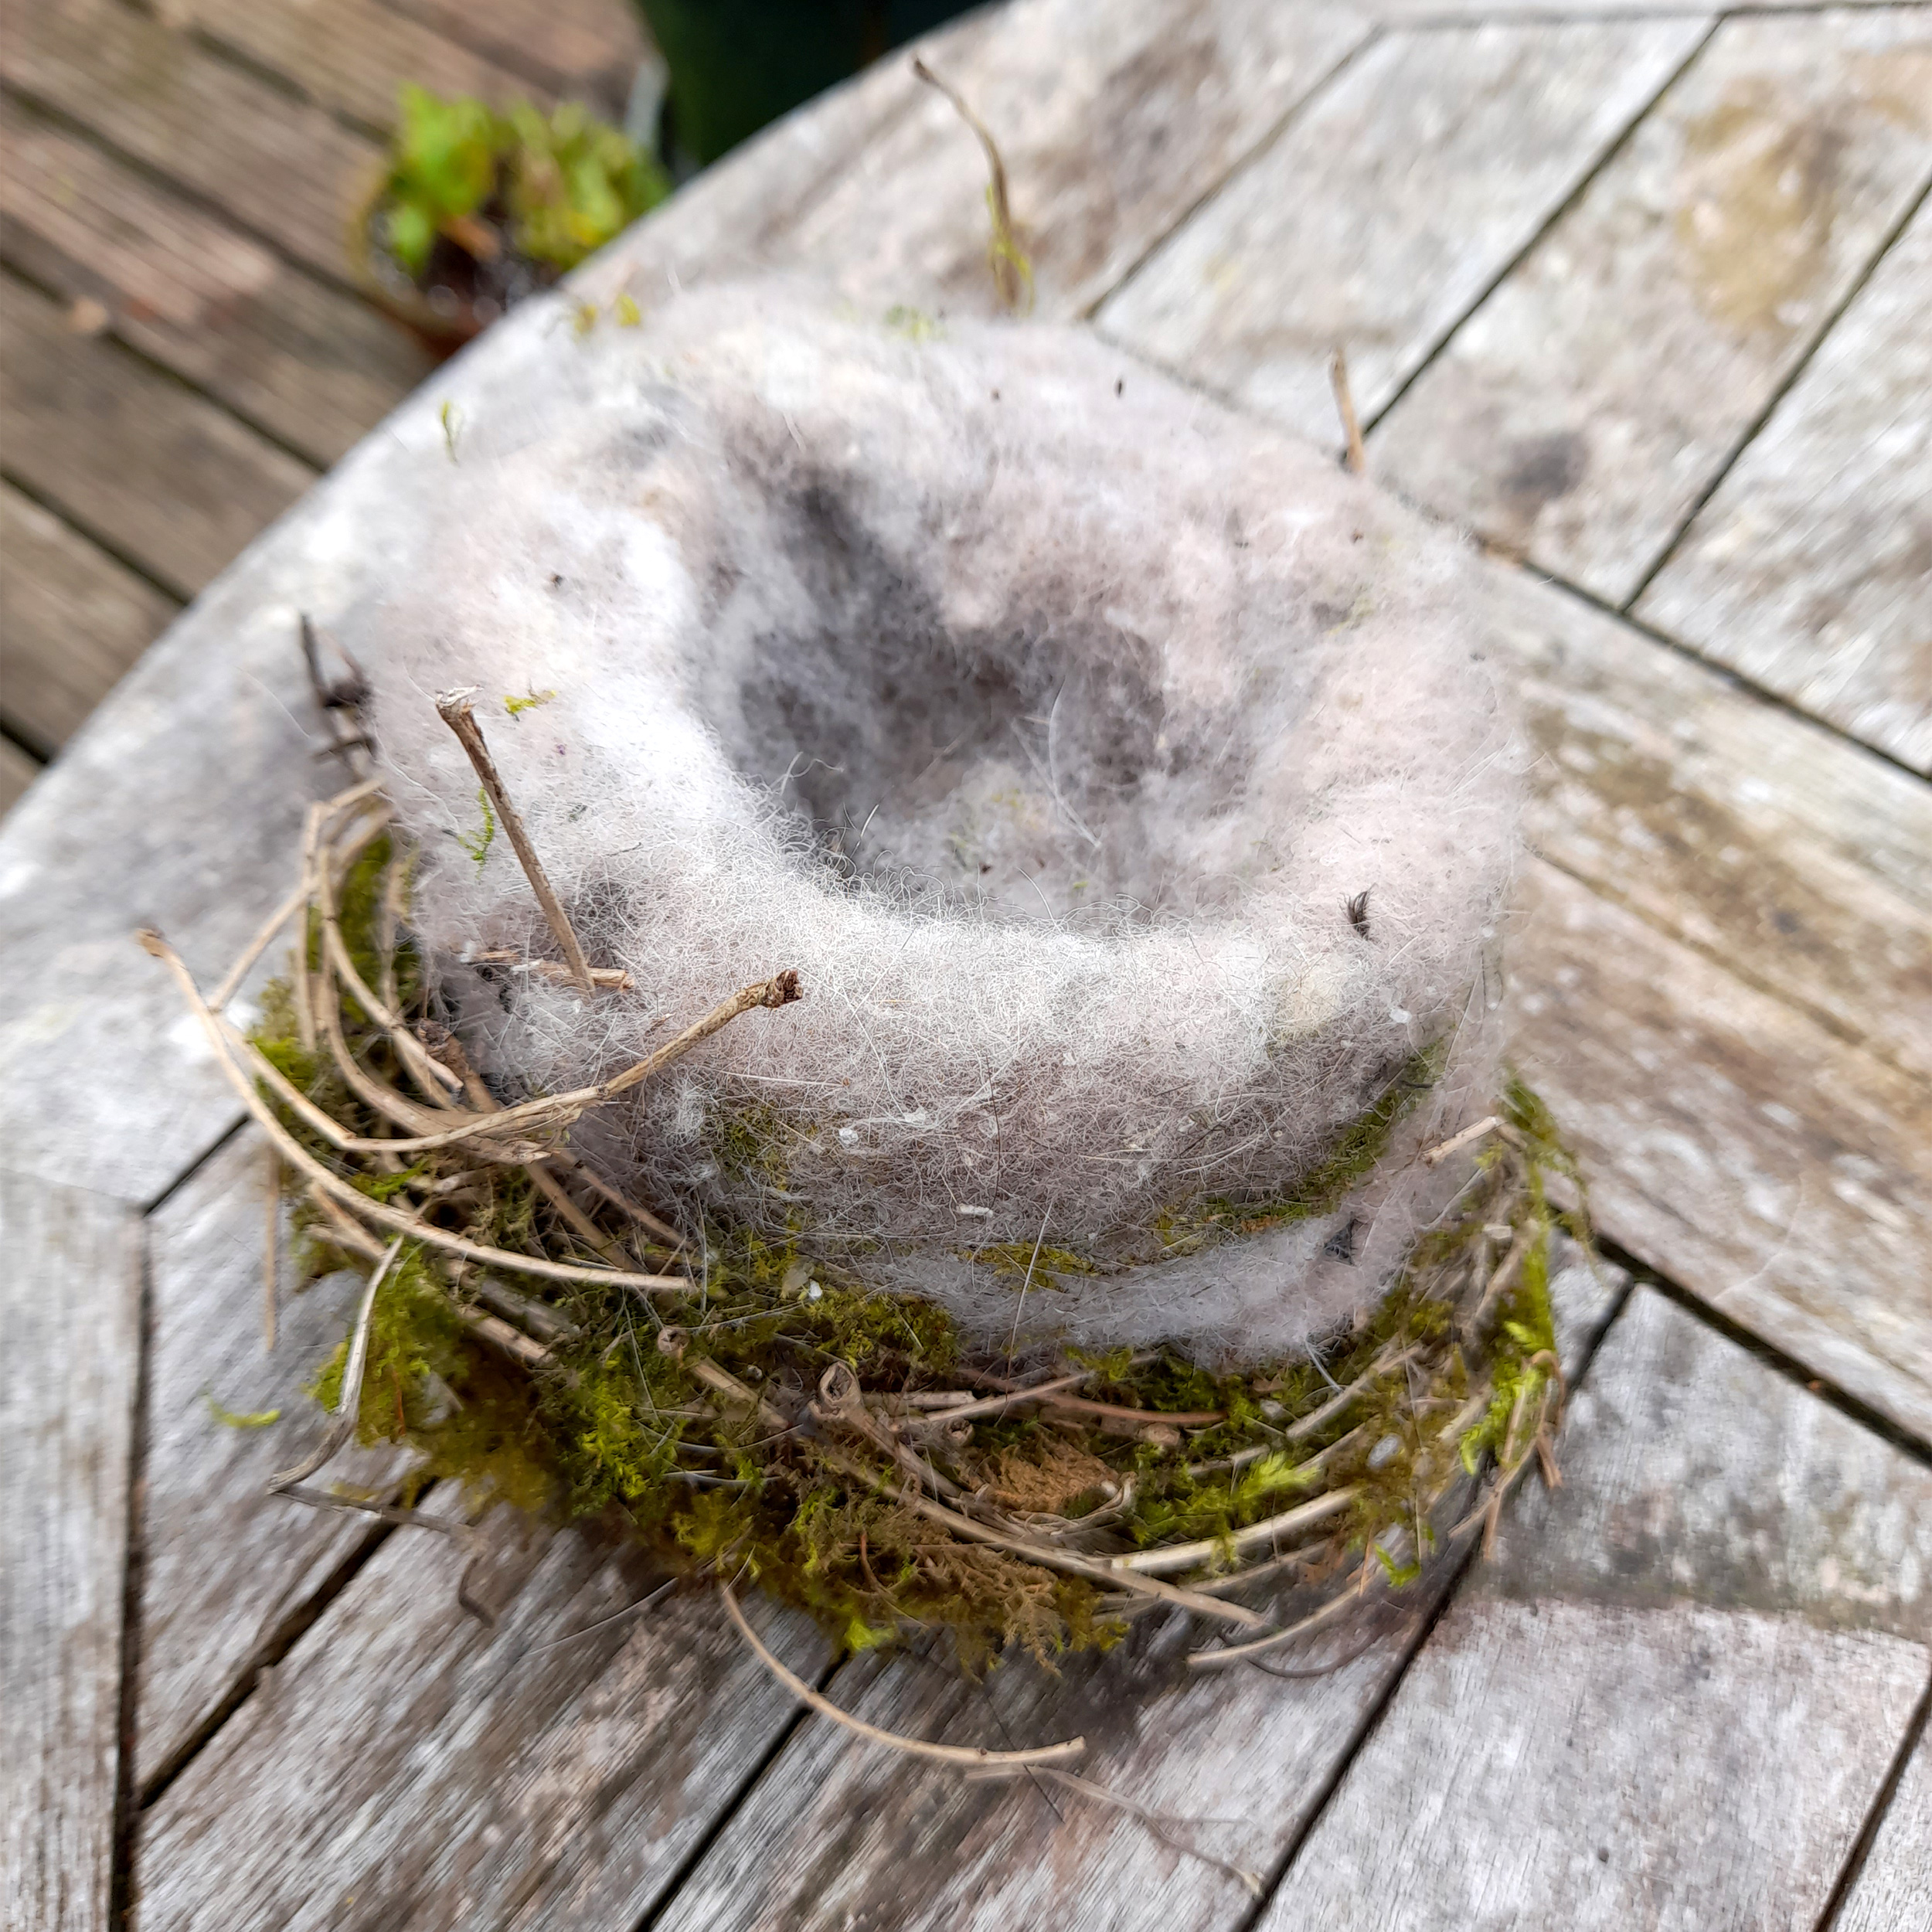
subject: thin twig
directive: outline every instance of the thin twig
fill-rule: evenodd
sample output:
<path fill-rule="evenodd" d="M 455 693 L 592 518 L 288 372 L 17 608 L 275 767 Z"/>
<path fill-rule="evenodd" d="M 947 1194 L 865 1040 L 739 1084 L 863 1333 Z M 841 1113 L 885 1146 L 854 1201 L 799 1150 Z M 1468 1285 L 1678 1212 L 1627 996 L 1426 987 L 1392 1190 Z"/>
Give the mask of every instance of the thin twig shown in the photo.
<path fill-rule="evenodd" d="M 167 964 L 189 995 L 217 1049 L 219 1066 L 242 1101 L 281 1151 L 284 1161 L 359 1218 L 406 1234 L 428 1245 L 511 1273 L 638 1290 L 648 1294 L 689 1294 L 692 1284 L 685 1277 L 631 1273 L 563 1264 L 475 1243 L 378 1201 L 353 1187 L 320 1163 L 289 1134 L 230 1056 L 223 1036 L 207 1011 L 178 955 L 158 934 L 147 930 L 138 935 L 145 949 Z"/>
<path fill-rule="evenodd" d="M 1008 1533 L 978 1522 L 847 1458 L 829 1444 L 821 1444 L 818 1453 L 832 1465 L 873 1485 L 907 1508 L 947 1528 L 958 1539 L 981 1543 L 1026 1559 L 1043 1567 L 1055 1569 L 1117 1589 L 1127 1590 L 1209 1617 L 1250 1628 L 1267 1628 L 1267 1619 L 1245 1607 L 1220 1601 L 1196 1591 L 1128 1572 L 1113 1570 L 1104 1561 Z"/>
<path fill-rule="evenodd" d="M 1356 475 L 1366 475 L 1367 464 L 1366 449 L 1352 393 L 1345 349 L 1338 344 L 1332 355 L 1329 369 L 1332 386 L 1345 434 L 1347 467 Z"/>
<path fill-rule="evenodd" d="M 1446 1140 L 1423 1151 L 1420 1157 L 1425 1165 L 1432 1167 L 1461 1148 L 1498 1130 L 1505 1124 L 1499 1116 L 1491 1115 L 1475 1123 Z"/>
<path fill-rule="evenodd" d="M 1167 1574 L 1212 1560 L 1230 1549 L 1237 1552 L 1303 1529 L 1348 1509 L 1360 1492 L 1360 1485 L 1349 1485 L 1325 1493 L 1280 1515 L 1231 1532 L 1225 1536 L 1158 1547 L 1113 1557 L 1107 1564 L 1111 1570 L 1149 1575 Z"/>
<path fill-rule="evenodd" d="M 582 949 L 536 853 L 519 815 L 511 801 L 474 716 L 471 703 L 474 690 L 460 689 L 439 694 L 435 701 L 437 711 L 460 741 L 492 801 L 575 979 L 587 998 L 594 996 L 597 988 Z"/>
<path fill-rule="evenodd" d="M 1292 1641 L 1296 1637 L 1321 1628 L 1354 1604 L 1355 1597 L 1349 1585 L 1366 1582 L 1369 1566 L 1366 1560 L 1329 1601 L 1298 1622 L 1249 1642 L 1189 1653 L 1187 1661 L 1190 1669 L 1211 1669 L 1243 1661 Z"/>
<path fill-rule="evenodd" d="M 866 1740 L 906 1754 L 944 1764 L 973 1767 L 1029 1766 L 1063 1763 L 1080 1756 L 1086 1749 L 1083 1736 L 1028 1750 L 1006 1751 L 934 1744 L 883 1730 L 841 1709 L 791 1672 L 760 1641 L 745 1617 L 729 1584 L 720 1577 L 718 1587 L 728 1614 L 737 1630 L 771 1675 L 800 1702 Z"/>

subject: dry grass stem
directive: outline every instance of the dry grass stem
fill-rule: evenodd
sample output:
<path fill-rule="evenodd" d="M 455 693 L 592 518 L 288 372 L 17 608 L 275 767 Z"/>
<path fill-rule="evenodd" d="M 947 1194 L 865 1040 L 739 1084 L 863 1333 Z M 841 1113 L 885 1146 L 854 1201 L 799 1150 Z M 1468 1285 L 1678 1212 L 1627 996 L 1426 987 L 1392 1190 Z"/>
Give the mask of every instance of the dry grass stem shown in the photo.
<path fill-rule="evenodd" d="M 802 1703 L 869 1742 L 930 1761 L 972 1768 L 1032 1766 L 1062 1764 L 1081 1756 L 1086 1749 L 1085 1740 L 1080 1737 L 1031 1750 L 1002 1751 L 929 1743 L 883 1730 L 841 1709 L 796 1676 L 762 1643 L 744 1616 L 729 1584 L 720 1579 L 718 1587 L 727 1612 L 738 1631 L 774 1679 Z"/>
<path fill-rule="evenodd" d="M 1338 345 L 1332 354 L 1328 368 L 1332 386 L 1345 436 L 1347 468 L 1356 475 L 1366 475 L 1367 466 L 1366 448 L 1352 393 L 1345 349 Z"/>
<path fill-rule="evenodd" d="M 992 229 L 988 251 L 989 264 L 1001 305 L 1012 314 L 1031 309 L 1034 283 L 1030 264 L 1021 249 L 1012 216 L 1008 182 L 1003 160 L 990 131 L 956 89 L 916 56 L 910 65 L 916 77 L 943 95 L 979 141 L 987 161 L 989 177 L 986 197 Z"/>
<path fill-rule="evenodd" d="M 510 798 L 474 718 L 471 702 L 474 690 L 457 690 L 440 694 L 435 700 L 437 710 L 464 747 L 528 878 L 575 981 L 587 997 L 593 997 L 597 989 L 587 961 Z"/>

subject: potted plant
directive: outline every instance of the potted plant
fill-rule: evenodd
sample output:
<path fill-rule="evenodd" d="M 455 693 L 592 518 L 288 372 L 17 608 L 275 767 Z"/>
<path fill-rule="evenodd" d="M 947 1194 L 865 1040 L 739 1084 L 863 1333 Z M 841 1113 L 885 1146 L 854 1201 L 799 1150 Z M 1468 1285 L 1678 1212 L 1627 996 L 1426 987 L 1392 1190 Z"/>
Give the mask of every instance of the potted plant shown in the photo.
<path fill-rule="evenodd" d="M 515 301 L 544 288 L 665 197 L 671 182 L 651 155 L 577 103 L 564 103 L 547 115 L 525 102 L 500 112 L 477 98 L 444 99 L 416 87 L 402 90 L 400 119 L 379 182 L 357 209 L 351 243 L 375 292 L 438 346 L 453 347 L 471 338 Z"/>

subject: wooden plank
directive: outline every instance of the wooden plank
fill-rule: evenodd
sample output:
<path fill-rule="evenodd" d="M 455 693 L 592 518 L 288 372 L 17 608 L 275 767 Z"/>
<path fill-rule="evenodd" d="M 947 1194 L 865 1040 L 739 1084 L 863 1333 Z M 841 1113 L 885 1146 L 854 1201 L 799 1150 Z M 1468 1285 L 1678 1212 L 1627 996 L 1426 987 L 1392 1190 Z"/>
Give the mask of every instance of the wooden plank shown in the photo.
<path fill-rule="evenodd" d="M 360 124 L 372 135 L 384 136 L 396 121 L 398 89 L 409 83 L 446 96 L 474 95 L 502 107 L 543 94 L 526 75 L 512 72 L 443 32 L 434 30 L 376 0 L 179 0 L 178 26 L 191 26 L 209 41 L 270 72 L 302 97 Z M 524 4 L 520 9 L 527 26 L 539 23 L 546 9 Z M 614 15 L 628 10 L 611 0 Z"/>
<path fill-rule="evenodd" d="M 50 757 L 162 628 L 178 606 L 53 515 L 10 487 L 0 483 L 0 554 L 7 562 L 0 577 L 0 715 L 10 732 Z"/>
<path fill-rule="evenodd" d="M 1184 1617 L 1141 1622 L 1115 1652 L 1064 1662 L 1056 1677 L 1014 1659 L 977 1685 L 950 1666 L 909 1655 L 848 1665 L 830 1687 L 838 1701 L 881 1727 L 935 1741 L 1012 1748 L 1081 1734 L 1090 1745 L 1078 1774 L 1166 1821 L 1168 1842 L 1131 1815 L 1041 1782 L 981 1783 L 862 1745 L 828 1724 L 809 1720 L 789 1742 L 658 1923 L 662 1932 L 720 1932 L 877 1926 L 902 1932 L 1002 1932 L 1012 1927 L 1107 1927 L 1111 1932 L 1234 1932 L 1254 1910 L 1252 1896 L 1230 1872 L 1174 1849 L 1174 1838 L 1250 1872 L 1267 1873 L 1284 1857 L 1412 1647 L 1417 1629 L 1439 1597 L 1430 1592 L 1371 1649 L 1325 1675 L 1285 1680 L 1253 1668 L 1189 1673 L 1183 1658 L 1205 1641 L 1202 1628 Z M 1564 1357 L 1577 1372 L 1614 1303 L 1608 1287 L 1580 1266 L 1564 1269 L 1553 1285 Z M 1354 1632 L 1281 1661 L 1300 1665 L 1345 1655 L 1360 1637 Z"/>
<path fill-rule="evenodd" d="M 0 139 L 9 159 L 0 175 L 0 257 L 61 297 L 99 302 L 118 337 L 182 375 L 321 467 L 332 464 L 434 367 L 434 358 L 405 328 L 360 301 L 315 280 L 140 172 L 11 100 L 0 101 Z"/>
<path fill-rule="evenodd" d="M 1631 597 L 1753 423 L 1808 351 L 1932 170 L 1932 40 L 1922 9 L 1731 18 L 1570 209 L 1398 401 L 1370 438 L 1375 469 L 1410 493 L 1615 605 Z"/>
<path fill-rule="evenodd" d="M 1904 1732 L 1932 1662 L 1932 1475 L 1651 1292 L 1640 1289 L 1610 1335 L 1566 1430 L 1563 1490 L 1532 1494 L 1508 1527 L 1499 1562 L 1476 1573 L 1435 1630 L 1260 1922 L 1264 1932 L 1295 1926 L 1406 1928 L 1705 1924 L 1811 1932 Z"/>
<path fill-rule="evenodd" d="M 1932 774 L 1932 203 L 1924 203 L 1760 435 L 1749 446 L 1635 607 L 1648 621 L 1806 709 L 1920 770 Z"/>
<path fill-rule="evenodd" d="M 40 0 L 0 42 L 0 77 L 19 94 L 81 125 L 107 146 L 204 198 L 254 236 L 328 277 L 345 280 L 352 272 L 345 243 L 352 208 L 376 179 L 379 149 L 318 107 L 291 100 L 286 93 L 221 59 L 183 31 L 169 28 L 116 0 Z"/>
<path fill-rule="evenodd" d="M 0 1173 L 0 1311 L 8 1343 L 0 1355 L 0 1676 L 7 1689 L 0 1716 L 0 1887 L 10 1924 L 107 1932 L 118 1765 L 123 1607 L 140 1335 L 139 1223 L 122 1204 L 76 1189 Z"/>
<path fill-rule="evenodd" d="M 478 50 L 505 67 L 526 75 L 553 93 L 590 101 L 611 118 L 621 119 L 634 75 L 648 48 L 638 9 L 623 0 L 549 0 L 536 7 L 526 0 L 391 0 L 400 12 L 427 23 L 446 37 Z"/>
<path fill-rule="evenodd" d="M 367 1546 L 376 1526 L 268 1498 L 264 1488 L 271 1472 L 298 1461 L 328 1420 L 305 1387 L 349 1325 L 361 1280 L 347 1274 L 278 1298 L 277 1338 L 272 1356 L 264 1347 L 263 1302 L 266 1144 L 253 1132 L 236 1136 L 172 1196 L 149 1223 L 151 1332 L 134 1743 L 136 1787 L 144 1791 L 177 1759 L 213 1713 L 247 1682 L 265 1656 L 314 1614 L 316 1601 L 340 1565 Z M 349 1450 L 329 1465 L 326 1480 L 376 1489 L 400 1472 L 406 1459 L 393 1450 Z M 264 1427 L 233 1427 L 218 1420 L 213 1403 L 238 1415 L 280 1414 Z"/>
<path fill-rule="evenodd" d="M 1833 1923 L 1833 1932 L 1928 1932 L 1932 1927 L 1932 1732 L 1923 1733 L 1882 1820 L 1866 1859 Z"/>
<path fill-rule="evenodd" d="M 0 738 L 0 815 L 5 815 L 39 774 L 40 766 L 9 739 Z"/>
<path fill-rule="evenodd" d="M 1484 26 L 1389 36 L 1363 53 L 1105 304 L 1098 318 L 1103 333 L 1311 440 L 1339 447 L 1342 438 L 1328 366 L 1335 345 L 1346 345 L 1353 397 L 1364 422 L 1372 421 L 1696 47 L 1709 22 L 1697 17 L 1662 21 Z"/>
<path fill-rule="evenodd" d="M 948 58 L 943 69 L 999 141 L 1043 316 L 1071 317 L 1094 304 L 1200 198 L 1216 187 L 1363 37 L 1368 24 L 1345 7 L 1281 8 L 1265 0 L 1128 0 L 1101 11 L 1073 0 L 1020 0 L 993 15 L 982 38 Z M 853 300 L 971 314 L 995 307 L 987 257 L 986 162 L 950 104 L 916 81 L 903 59 L 890 70 L 913 107 L 900 124 L 867 149 L 821 205 L 802 214 L 792 247 L 795 259 L 826 272 Z"/>
<path fill-rule="evenodd" d="M 1594 889 L 1744 981 L 1784 1001 L 1844 1041 L 1922 1080 L 1932 1079 L 1932 788 L 1560 591 L 1512 570 L 1498 573 L 1492 633 L 1516 661 L 1519 701 L 1532 753 L 1526 834 L 1536 849 Z"/>
<path fill-rule="evenodd" d="M 155 372 L 113 343 L 73 334 L 59 306 L 2 274 L 0 277 L 0 457 L 8 474 L 179 597 L 190 597 L 226 565 L 270 518 L 302 493 L 314 473 L 206 401 Z"/>
<path fill-rule="evenodd" d="M 594 1628 L 642 1598 L 655 1580 L 641 1563 L 577 1533 L 503 1535 L 472 1587 L 502 1610 L 493 1632 L 464 1616 L 454 1599 L 463 1555 L 444 1538 L 407 1532 L 389 1539 L 301 1645 L 158 1798 L 141 1821 L 135 1870 L 143 1932 L 210 1926 L 267 1932 L 441 1932 L 442 1927 L 634 1927 L 660 1900 L 689 1855 L 791 1719 L 792 1707 L 706 1595 L 671 1597 L 644 1614 Z M 809 1678 L 824 1667 L 825 1641 L 800 1619 L 753 1611 L 767 1643 Z"/>
<path fill-rule="evenodd" d="M 1518 1063 L 1551 1105 L 1590 1175 L 1593 1203 L 1604 1231 L 1646 1261 L 1920 1437 L 1932 1442 L 1932 1281 L 1923 1265 L 1923 1230 L 1932 1223 L 1932 1117 L 1923 1078 L 1898 1071 L 1659 932 L 1546 862 L 1526 866 L 1510 956 Z"/>

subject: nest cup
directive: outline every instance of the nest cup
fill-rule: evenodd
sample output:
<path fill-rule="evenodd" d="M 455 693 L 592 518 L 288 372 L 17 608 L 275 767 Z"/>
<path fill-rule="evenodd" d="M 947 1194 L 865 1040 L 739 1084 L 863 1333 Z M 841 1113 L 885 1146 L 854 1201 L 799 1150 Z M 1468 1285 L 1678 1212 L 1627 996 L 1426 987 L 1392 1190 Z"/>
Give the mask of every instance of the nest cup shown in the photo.
<path fill-rule="evenodd" d="M 788 287 L 757 284 L 682 298 L 638 327 L 563 342 L 519 407 L 417 441 L 386 542 L 409 566 L 359 606 L 326 615 L 371 675 L 372 723 L 398 814 L 420 845 L 412 921 L 442 992 L 500 1099 L 578 1087 L 624 1066 L 746 980 L 795 968 L 807 996 L 778 1019 L 729 1028 L 574 1133 L 575 1151 L 632 1193 L 944 1307 L 970 1341 L 1179 1345 L 1199 1361 L 1278 1359 L 1378 1299 L 1468 1174 L 1418 1154 L 1486 1108 L 1498 1085 L 1498 938 L 1514 846 L 1517 767 L 1464 549 L 1315 453 L 1232 416 L 1079 330 L 856 318 Z M 503 843 L 485 839 L 474 774 L 427 699 L 454 683 L 474 686 L 494 753 L 589 957 L 631 975 L 632 992 L 590 1002 L 540 975 L 468 963 L 481 951 L 556 957 L 529 886 Z"/>

